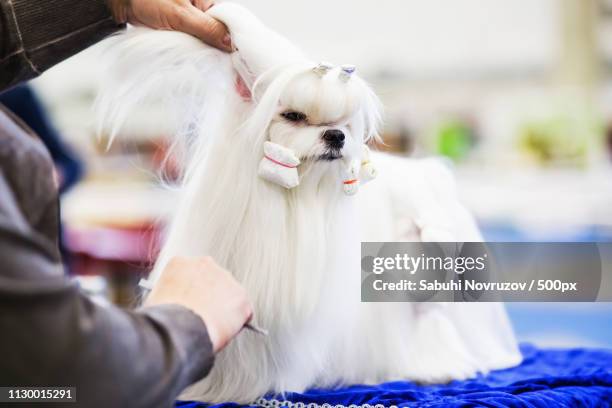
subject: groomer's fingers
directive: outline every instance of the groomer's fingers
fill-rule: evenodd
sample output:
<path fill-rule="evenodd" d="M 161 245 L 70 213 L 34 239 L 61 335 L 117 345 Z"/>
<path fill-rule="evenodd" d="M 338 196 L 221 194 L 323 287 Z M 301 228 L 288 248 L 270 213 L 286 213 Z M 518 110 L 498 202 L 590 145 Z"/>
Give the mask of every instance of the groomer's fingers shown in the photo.
<path fill-rule="evenodd" d="M 197 258 L 175 257 L 169 261 L 158 277 L 157 281 L 145 302 L 145 306 L 175 303 L 187 307 L 202 318 L 206 326 L 215 353 L 222 349 L 241 331 L 243 327 L 253 316 L 253 307 L 248 298 L 247 292 L 233 276 L 230 272 L 221 267 L 210 257 Z"/>
<path fill-rule="evenodd" d="M 129 22 L 133 24 L 139 24 L 156 29 L 181 31 L 194 36 L 206 43 L 226 52 L 232 52 L 231 38 L 225 25 L 204 12 L 214 4 L 214 0 L 108 0 L 111 10 L 116 21 L 122 23 Z"/>
<path fill-rule="evenodd" d="M 215 4 L 215 0 L 192 0 L 192 4 L 202 11 L 206 11 Z"/>
<path fill-rule="evenodd" d="M 190 6 L 188 12 L 182 13 L 181 30 L 198 38 L 208 44 L 224 51 L 231 52 L 232 48 L 230 35 L 225 25 L 204 12 L 195 6 Z"/>

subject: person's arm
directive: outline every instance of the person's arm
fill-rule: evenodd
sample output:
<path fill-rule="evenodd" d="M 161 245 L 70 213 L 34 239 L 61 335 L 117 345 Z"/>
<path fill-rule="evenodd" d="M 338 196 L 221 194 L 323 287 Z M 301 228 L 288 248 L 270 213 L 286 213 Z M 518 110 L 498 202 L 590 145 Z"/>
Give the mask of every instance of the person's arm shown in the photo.
<path fill-rule="evenodd" d="M 177 30 L 196 36 L 205 42 L 225 51 L 231 51 L 231 42 L 225 26 L 204 12 L 215 2 L 211 0 L 4 0 L 0 0 L 0 91 L 20 82 L 35 77 L 54 65 L 88 47 L 125 26 L 126 22 L 143 25 L 156 29 Z"/>
<path fill-rule="evenodd" d="M 17 83 L 34 77 L 61 61 L 88 47 L 124 26 L 115 22 L 105 0 L 0 0 L 0 89 L 5 89 Z"/>
<path fill-rule="evenodd" d="M 89 407 L 169 407 L 183 389 L 207 375 L 213 364 L 213 348 L 202 319 L 183 306 L 169 304 L 149 307 L 138 312 L 126 312 L 112 306 L 100 306 L 83 296 L 75 285 L 62 278 L 41 278 L 37 281 L 22 279 L 0 279 L 0 329 L 0 349 L 4 351 L 0 364 L 0 386 L 53 386 L 76 387 L 78 406 Z M 61 267 L 50 261 L 34 241 L 7 228 L 6 218 L 0 218 L 0 256 L 9 258 L 11 262 L 3 262 L 3 268 L 36 268 L 37 273 L 51 273 Z"/>
<path fill-rule="evenodd" d="M 57 247 L 58 212 L 57 193 L 52 181 L 52 165 L 46 152 L 39 141 L 24 132 L 0 109 L 0 334 L 0 350 L 4 351 L 0 363 L 0 386 L 77 386 L 78 406 L 97 407 L 168 407 L 181 390 L 207 374 L 213 363 L 213 353 L 229 341 L 249 318 L 251 311 L 243 289 L 228 274 L 206 259 L 195 262 L 180 260 L 169 265 L 168 278 L 163 293 L 153 296 L 151 304 L 158 303 L 135 312 L 127 312 L 113 306 L 101 306 L 87 299 L 64 275 Z M 211 282 L 216 282 L 214 292 L 210 292 Z"/>

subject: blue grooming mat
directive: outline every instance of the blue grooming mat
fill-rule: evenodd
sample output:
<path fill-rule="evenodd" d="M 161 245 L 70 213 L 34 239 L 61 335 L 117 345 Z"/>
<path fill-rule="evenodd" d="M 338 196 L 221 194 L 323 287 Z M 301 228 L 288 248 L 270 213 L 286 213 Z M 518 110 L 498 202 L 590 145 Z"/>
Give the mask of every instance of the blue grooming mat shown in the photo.
<path fill-rule="evenodd" d="M 302 394 L 290 392 L 283 397 L 268 396 L 249 406 L 326 407 L 365 405 L 384 407 L 535 407 L 612 407 L 612 350 L 590 349 L 540 349 L 525 343 L 520 347 L 525 360 L 521 365 L 510 369 L 500 370 L 466 381 L 456 381 L 443 385 L 420 385 L 410 382 L 389 382 L 374 386 L 358 385 L 330 390 L 310 390 Z M 197 402 L 179 401 L 175 406 L 183 408 L 222 407 L 239 407 L 234 403 L 226 403 L 213 406 Z"/>

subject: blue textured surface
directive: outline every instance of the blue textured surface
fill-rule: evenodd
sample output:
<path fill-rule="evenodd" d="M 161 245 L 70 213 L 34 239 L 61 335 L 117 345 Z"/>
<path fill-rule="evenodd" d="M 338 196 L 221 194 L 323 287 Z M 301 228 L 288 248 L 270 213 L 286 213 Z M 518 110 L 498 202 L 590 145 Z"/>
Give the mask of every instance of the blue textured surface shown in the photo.
<path fill-rule="evenodd" d="M 402 407 L 612 407 L 612 350 L 582 349 L 547 350 L 528 345 L 521 345 L 524 361 L 520 366 L 510 369 L 495 371 L 486 376 L 466 381 L 455 381 L 445 385 L 422 386 L 409 382 L 391 382 L 373 386 L 358 385 L 334 390 L 312 390 L 303 394 L 291 393 L 286 395 L 286 399 L 293 402 L 341 404 L 347 406 L 351 404 L 382 404 L 386 406 L 395 405 Z M 183 408 L 208 407 L 206 404 L 191 402 L 177 402 L 176 406 Z M 237 407 L 237 404 L 229 403 L 214 406 L 217 407 Z"/>

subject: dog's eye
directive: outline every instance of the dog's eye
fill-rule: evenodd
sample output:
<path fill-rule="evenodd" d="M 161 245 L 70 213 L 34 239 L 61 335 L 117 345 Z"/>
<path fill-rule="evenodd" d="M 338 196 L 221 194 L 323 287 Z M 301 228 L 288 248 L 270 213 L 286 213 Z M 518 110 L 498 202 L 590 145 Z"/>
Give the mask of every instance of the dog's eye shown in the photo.
<path fill-rule="evenodd" d="M 296 123 L 305 121 L 308 117 L 303 113 L 295 111 L 286 111 L 281 114 L 282 117 L 291 122 L 292 122 Z"/>

